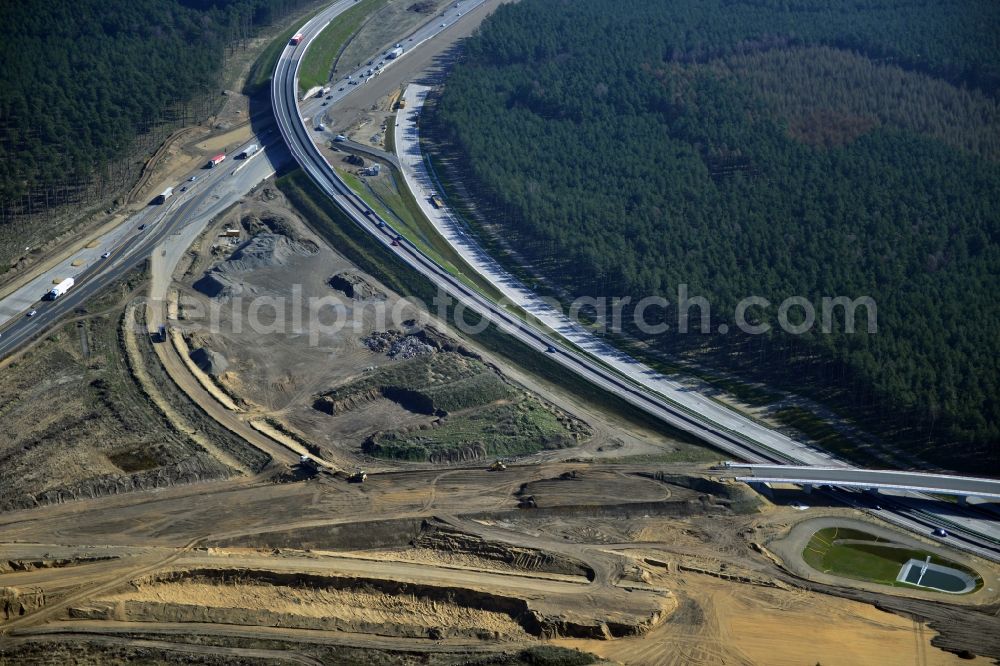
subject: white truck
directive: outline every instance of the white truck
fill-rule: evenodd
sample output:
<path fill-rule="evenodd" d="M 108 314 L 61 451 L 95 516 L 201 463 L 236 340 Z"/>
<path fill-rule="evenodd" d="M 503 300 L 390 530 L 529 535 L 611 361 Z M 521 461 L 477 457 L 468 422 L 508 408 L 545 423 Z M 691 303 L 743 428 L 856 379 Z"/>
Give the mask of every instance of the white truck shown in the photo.
<path fill-rule="evenodd" d="M 403 54 L 403 49 L 398 46 L 386 52 L 385 56 L 389 59 L 395 59 Z"/>
<path fill-rule="evenodd" d="M 74 286 L 75 282 L 74 278 L 66 278 L 53 287 L 45 296 L 46 300 L 54 300 L 63 295 L 71 288 Z"/>
<path fill-rule="evenodd" d="M 166 200 L 172 196 L 173 192 L 173 187 L 168 187 L 154 199 L 154 204 L 163 204 Z"/>
<path fill-rule="evenodd" d="M 240 154 L 241 159 L 246 159 L 258 152 L 259 148 L 258 144 L 249 144 Z"/>

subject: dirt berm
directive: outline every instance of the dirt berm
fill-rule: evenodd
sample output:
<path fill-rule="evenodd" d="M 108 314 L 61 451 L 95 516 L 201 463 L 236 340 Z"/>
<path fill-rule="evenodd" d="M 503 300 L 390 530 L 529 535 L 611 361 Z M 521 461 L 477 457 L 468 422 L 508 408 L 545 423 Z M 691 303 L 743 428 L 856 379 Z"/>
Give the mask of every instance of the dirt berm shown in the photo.
<path fill-rule="evenodd" d="M 551 573 L 586 577 L 589 581 L 594 579 L 594 571 L 584 563 L 560 554 L 483 539 L 456 529 L 441 521 L 416 518 L 313 527 L 257 534 L 219 541 L 211 545 L 222 547 L 280 548 L 310 550 L 348 551 L 405 548 L 424 548 L 440 552 L 470 555 L 504 564 L 521 571 Z"/>
<path fill-rule="evenodd" d="M 636 602 L 643 609 L 637 613 L 625 609 L 621 603 L 613 604 L 612 613 L 593 613 L 590 607 L 570 610 L 579 599 L 573 604 L 548 598 L 529 599 L 484 590 L 375 578 L 283 572 L 254 569 L 192 569 L 155 574 L 132 581 L 127 590 L 69 609 L 69 616 L 76 619 L 145 622 L 196 622 L 340 631 L 410 638 L 470 638 L 484 640 L 523 640 L 529 636 L 552 637 L 607 638 L 643 633 L 663 619 L 665 605 Z"/>

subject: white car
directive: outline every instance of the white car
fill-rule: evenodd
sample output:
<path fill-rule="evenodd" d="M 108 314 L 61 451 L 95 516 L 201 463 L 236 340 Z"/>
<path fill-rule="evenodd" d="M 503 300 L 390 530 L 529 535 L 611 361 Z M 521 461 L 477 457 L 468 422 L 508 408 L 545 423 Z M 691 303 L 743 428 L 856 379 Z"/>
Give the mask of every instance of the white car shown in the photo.
<path fill-rule="evenodd" d="M 189 181 L 190 182 L 194 182 L 197 180 L 197 176 L 192 176 L 188 179 Z"/>
<path fill-rule="evenodd" d="M 103 258 L 109 258 L 111 254 L 110 251 L 106 251 L 108 252 L 104 252 L 101 256 Z"/>
<path fill-rule="evenodd" d="M 37 314 L 37 310 L 32 309 L 32 310 L 29 311 L 26 316 L 29 317 L 33 317 Z"/>

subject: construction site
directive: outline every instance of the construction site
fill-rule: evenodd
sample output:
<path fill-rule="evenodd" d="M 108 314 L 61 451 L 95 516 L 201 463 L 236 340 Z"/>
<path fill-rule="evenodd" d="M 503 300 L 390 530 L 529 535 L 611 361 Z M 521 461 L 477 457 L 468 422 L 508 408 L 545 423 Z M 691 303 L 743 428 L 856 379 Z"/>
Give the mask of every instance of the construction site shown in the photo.
<path fill-rule="evenodd" d="M 459 330 L 452 311 L 428 307 L 415 273 L 352 236 L 302 172 L 290 167 L 263 180 L 207 223 L 190 243 L 169 243 L 0 363 L 0 664 L 348 664 L 409 665 L 760 664 L 769 666 L 1000 663 L 1000 565 L 793 485 L 757 490 L 725 473 L 727 455 L 545 362 L 549 354 Z M 319 146 L 337 172 L 416 237 L 423 232 L 387 154 L 403 84 L 438 68 L 457 41 L 477 29 L 478 16 L 397 65 L 323 119 L 340 138 Z M 214 155 L 252 139 L 247 97 L 232 93 L 217 128 L 160 149 L 141 192 L 153 194 Z M 391 45 L 400 29 L 422 25 L 453 3 L 385 0 L 340 50 L 331 77 Z"/>
<path fill-rule="evenodd" d="M 711 472 L 719 454 L 590 401 L 500 357 L 407 302 L 312 233 L 279 188 L 267 186 L 213 222 L 168 276 L 138 272 L 48 338 L 7 364 L 2 400 L 6 432 L 0 538 L 0 663 L 329 663 L 438 664 L 597 663 L 659 664 L 944 663 L 998 657 L 996 565 L 956 552 L 941 553 L 980 578 L 972 593 L 951 596 L 821 574 L 803 560 L 809 537 L 832 524 L 887 535 L 909 547 L 933 548 L 853 509 L 769 499 Z M 334 296 L 357 325 L 311 331 L 269 335 L 232 325 L 256 297 L 289 295 L 293 287 L 304 297 Z M 133 298 L 151 289 L 165 291 L 165 325 L 161 336 L 155 306 Z M 378 322 L 372 303 L 398 304 L 401 326 Z M 198 313 L 221 312 L 212 327 Z"/>

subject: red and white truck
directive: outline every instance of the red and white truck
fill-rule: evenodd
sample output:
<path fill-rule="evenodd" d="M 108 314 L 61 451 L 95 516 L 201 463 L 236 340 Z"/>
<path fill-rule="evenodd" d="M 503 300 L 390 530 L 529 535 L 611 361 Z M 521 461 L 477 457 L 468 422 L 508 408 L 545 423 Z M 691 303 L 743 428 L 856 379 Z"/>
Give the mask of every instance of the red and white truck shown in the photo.
<path fill-rule="evenodd" d="M 225 154 L 218 154 L 210 159 L 208 164 L 209 168 L 213 168 L 225 160 L 226 156 Z"/>
<path fill-rule="evenodd" d="M 297 45 L 301 43 L 304 37 L 302 33 L 297 33 L 291 38 L 290 43 L 292 45 Z"/>

